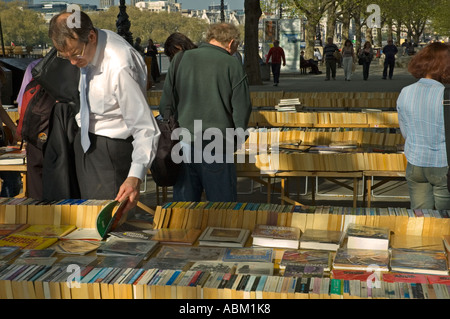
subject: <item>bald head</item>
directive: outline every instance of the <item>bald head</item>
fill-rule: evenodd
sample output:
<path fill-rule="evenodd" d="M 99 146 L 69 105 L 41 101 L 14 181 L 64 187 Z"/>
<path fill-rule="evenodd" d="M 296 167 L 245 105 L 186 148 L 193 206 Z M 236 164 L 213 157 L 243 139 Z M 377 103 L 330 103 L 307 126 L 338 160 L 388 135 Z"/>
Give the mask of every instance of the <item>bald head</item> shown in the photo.
<path fill-rule="evenodd" d="M 48 35 L 52 40 L 54 45 L 60 50 L 64 51 L 66 47 L 67 40 L 71 39 L 78 40 L 83 43 L 87 43 L 90 32 L 95 29 L 92 22 L 90 18 L 87 14 L 82 11 L 72 13 L 70 12 L 63 12 L 53 17 L 50 22 L 49 30 Z"/>

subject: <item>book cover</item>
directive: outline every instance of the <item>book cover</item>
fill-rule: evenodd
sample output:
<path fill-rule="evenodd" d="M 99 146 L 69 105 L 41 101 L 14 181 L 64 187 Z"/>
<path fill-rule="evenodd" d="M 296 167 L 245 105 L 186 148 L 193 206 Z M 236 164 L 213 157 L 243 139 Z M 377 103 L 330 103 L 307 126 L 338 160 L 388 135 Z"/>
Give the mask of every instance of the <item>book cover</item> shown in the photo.
<path fill-rule="evenodd" d="M 293 263 L 286 265 L 286 267 L 283 276 L 288 277 L 308 277 L 306 276 L 315 277 L 322 277 L 324 274 L 324 268 L 320 266 L 309 265 L 295 264 L 291 264 Z"/>
<path fill-rule="evenodd" d="M 388 228 L 377 227 L 351 223 L 348 225 L 347 232 L 347 248 L 352 249 L 364 249 L 385 250 L 389 249 L 390 229 Z"/>
<path fill-rule="evenodd" d="M 445 248 L 443 238 L 439 236 L 424 236 L 395 234 L 392 236 L 390 244 L 391 248 L 400 249 L 404 249 L 423 250 L 436 251 L 445 252 Z"/>
<path fill-rule="evenodd" d="M 21 252 L 21 247 L 13 246 L 3 246 L 5 247 L 0 247 L 0 261 L 6 261 L 14 257 Z"/>
<path fill-rule="evenodd" d="M 339 248 L 336 253 L 335 258 L 333 262 L 333 269 L 351 269 L 360 270 L 383 271 L 389 271 L 389 252 L 386 250 L 379 250 L 357 249 Z"/>
<path fill-rule="evenodd" d="M 157 231 L 157 233 L 153 236 L 152 240 L 158 241 L 162 244 L 176 244 L 193 245 L 199 236 L 200 236 L 201 230 L 197 229 L 178 229 L 166 228 L 162 228 Z"/>
<path fill-rule="evenodd" d="M 300 249 L 318 249 L 331 250 L 336 251 L 341 245 L 343 239 L 344 233 L 340 231 L 322 230 L 316 229 L 307 229 L 302 234 L 300 238 Z"/>
<path fill-rule="evenodd" d="M 222 259 L 226 248 L 214 247 L 201 247 L 179 246 L 175 246 L 163 245 L 160 250 L 156 256 L 158 258 L 171 258 L 186 259 L 192 261 L 205 261 L 209 260 L 213 261 Z"/>
<path fill-rule="evenodd" d="M 253 245 L 256 246 L 271 247 L 275 247 L 290 248 L 297 249 L 299 245 L 299 241 L 301 233 L 300 229 L 295 227 L 280 226 L 268 225 L 262 225 L 260 224 L 255 226 L 255 228 L 252 233 Z"/>
<path fill-rule="evenodd" d="M 29 236 L 17 234 L 14 233 L 0 239 L 0 246 L 16 246 L 20 247 L 24 249 L 43 249 L 48 247 L 55 243 L 59 239 L 55 238 L 48 238 L 37 236 Z"/>
<path fill-rule="evenodd" d="M 324 271 L 330 271 L 331 266 L 332 256 L 331 252 L 322 250 L 286 250 L 283 254 L 282 258 L 280 262 L 280 269 L 284 269 L 287 265 L 292 263 L 296 264 L 307 265 L 320 266 L 324 268 Z"/>
<path fill-rule="evenodd" d="M 64 236 L 75 230 L 76 226 L 72 225 L 30 225 L 30 226 L 22 230 L 14 233 L 16 234 L 29 236 L 33 236 L 50 237 L 59 238 Z"/>
<path fill-rule="evenodd" d="M 151 268 L 160 269 L 184 270 L 186 270 L 185 269 L 190 262 L 190 261 L 186 259 L 170 258 L 161 258 L 151 257 L 147 262 L 143 264 L 142 268 L 147 269 L 153 269 Z"/>
<path fill-rule="evenodd" d="M 273 275 L 274 271 L 274 263 L 268 262 L 239 262 L 237 263 L 236 264 L 236 272 L 237 274 L 258 275 L 265 275 L 269 276 Z"/>
<path fill-rule="evenodd" d="M 52 249 L 48 248 L 46 249 L 23 249 L 21 255 L 17 258 L 33 258 L 52 257 L 55 253 L 55 249 Z"/>
<path fill-rule="evenodd" d="M 114 238 L 109 240 L 104 244 L 97 248 L 97 252 L 96 252 L 98 256 L 140 256 L 146 259 L 156 248 L 159 243 L 153 240 L 128 240 L 114 239 Z"/>
<path fill-rule="evenodd" d="M 236 271 L 236 263 L 232 262 L 212 261 L 198 261 L 194 263 L 193 263 L 189 270 L 193 270 L 197 271 L 197 270 L 213 272 L 230 273 L 235 273 Z"/>
<path fill-rule="evenodd" d="M 223 261 L 226 262 L 273 262 L 273 248 L 257 248 L 226 248 L 225 253 L 223 257 Z"/>
<path fill-rule="evenodd" d="M 213 246 L 236 247 L 243 247 L 247 241 L 247 240 L 251 232 L 247 229 L 237 228 L 207 227 L 202 233 L 199 238 L 199 245 L 206 246 Z"/>
<path fill-rule="evenodd" d="M 0 165 L 22 165 L 26 163 L 26 150 L 24 149 L 20 149 L 13 147 L 1 147 L 0 150 Z"/>
<path fill-rule="evenodd" d="M 15 232 L 21 231 L 29 226 L 28 224 L 0 224 L 0 238 L 6 236 Z"/>
<path fill-rule="evenodd" d="M 445 253 L 429 251 L 420 251 L 408 249 L 392 249 L 392 254 L 390 264 L 392 271 L 407 272 L 436 275 L 448 275 L 447 259 Z"/>
<path fill-rule="evenodd" d="M 106 256 L 102 257 L 99 257 L 98 263 L 97 263 L 96 267 L 100 267 L 125 268 L 135 268 L 139 266 L 143 261 L 143 257 L 141 256 Z"/>
<path fill-rule="evenodd" d="M 60 254 L 69 254 L 84 255 L 89 253 L 97 249 L 101 244 L 101 243 L 97 241 L 77 240 L 59 240 L 55 245 L 55 250 Z"/>
<path fill-rule="evenodd" d="M 425 284 L 429 282 L 426 275 L 421 274 L 401 273 L 384 273 L 382 276 L 383 281 L 390 282 L 396 282 L 417 283 L 421 283 Z"/>

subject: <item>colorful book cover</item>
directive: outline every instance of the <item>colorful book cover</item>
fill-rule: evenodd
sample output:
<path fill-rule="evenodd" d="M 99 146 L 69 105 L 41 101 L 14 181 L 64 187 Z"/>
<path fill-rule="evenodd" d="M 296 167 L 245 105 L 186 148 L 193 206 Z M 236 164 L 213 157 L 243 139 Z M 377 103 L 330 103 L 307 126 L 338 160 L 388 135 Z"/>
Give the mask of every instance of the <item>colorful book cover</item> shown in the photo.
<path fill-rule="evenodd" d="M 43 249 L 48 247 L 55 243 L 59 239 L 55 238 L 49 238 L 37 236 L 29 236 L 17 234 L 12 234 L 0 239 L 0 246 L 16 246 L 21 247 L 25 249 Z"/>
<path fill-rule="evenodd" d="M 296 240 L 300 239 L 300 229 L 295 227 L 278 226 L 266 225 L 256 225 L 253 231 L 252 236 L 253 238 L 258 237 L 275 239 Z"/>
<path fill-rule="evenodd" d="M 341 248 L 337 250 L 335 258 L 333 264 L 333 268 L 338 269 L 350 269 L 365 270 L 369 269 L 373 271 L 389 271 L 389 252 L 384 250 L 351 249 Z"/>
<path fill-rule="evenodd" d="M 391 269 L 394 271 L 398 271 L 429 274 L 442 275 L 448 275 L 447 258 L 445 254 L 446 253 L 429 251 L 421 251 L 406 249 L 392 249 L 392 254 L 390 262 Z"/>
<path fill-rule="evenodd" d="M 225 248 L 207 247 L 201 247 L 179 246 L 173 246 L 165 245 L 161 247 L 161 248 L 156 257 L 159 258 L 172 258 L 185 259 L 193 261 L 212 260 L 221 260 L 225 252 Z"/>
<path fill-rule="evenodd" d="M 15 234 L 31 236 L 52 237 L 59 238 L 66 235 L 74 230 L 75 230 L 76 226 L 72 225 L 30 225 L 30 226 L 18 232 L 15 232 Z"/>
<path fill-rule="evenodd" d="M 223 261 L 228 262 L 226 261 L 247 262 L 272 262 L 273 256 L 273 249 L 269 248 L 247 248 L 227 248 L 223 257 Z"/>

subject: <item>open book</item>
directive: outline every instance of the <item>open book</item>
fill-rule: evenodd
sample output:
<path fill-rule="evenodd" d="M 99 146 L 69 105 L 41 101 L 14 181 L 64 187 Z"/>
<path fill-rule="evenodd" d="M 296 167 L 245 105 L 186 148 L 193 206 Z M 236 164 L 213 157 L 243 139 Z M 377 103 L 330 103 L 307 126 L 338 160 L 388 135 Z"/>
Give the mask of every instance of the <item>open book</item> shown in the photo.
<path fill-rule="evenodd" d="M 96 228 L 79 228 L 75 230 L 69 234 L 60 238 L 63 240 L 66 239 L 93 240 L 101 240 L 105 239 L 108 233 L 114 230 L 125 222 L 127 218 L 127 214 L 123 210 L 127 202 L 128 201 L 120 202 L 116 201 L 112 201 L 104 207 L 99 213 L 97 217 L 96 224 Z"/>

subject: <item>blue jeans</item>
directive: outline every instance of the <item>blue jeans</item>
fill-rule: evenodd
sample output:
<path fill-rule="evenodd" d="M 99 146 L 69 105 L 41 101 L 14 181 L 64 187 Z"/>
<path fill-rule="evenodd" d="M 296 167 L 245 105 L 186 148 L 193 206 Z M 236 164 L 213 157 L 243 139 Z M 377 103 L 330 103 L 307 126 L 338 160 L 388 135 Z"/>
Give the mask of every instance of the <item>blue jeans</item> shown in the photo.
<path fill-rule="evenodd" d="M 274 83 L 279 83 L 280 72 L 281 68 L 281 64 L 279 63 L 272 63 L 271 65 L 273 76 Z"/>
<path fill-rule="evenodd" d="M 0 197 L 13 197 L 19 194 L 22 186 L 22 182 L 20 173 L 19 172 L 15 172 L 3 171 L 5 172 L 0 172 L 0 177 L 3 181 L 0 194 Z"/>
<path fill-rule="evenodd" d="M 410 196 L 411 206 L 412 209 L 434 209 L 441 210 L 450 209 L 450 194 L 447 188 L 447 175 L 448 167 L 442 167 L 438 168 L 434 167 L 421 167 L 413 165 L 408 162 L 405 175 L 407 182 Z"/>
<path fill-rule="evenodd" d="M 192 201 L 197 202 L 201 201 L 201 197 L 204 189 L 206 196 L 206 200 L 213 202 L 233 202 L 237 201 L 237 181 L 236 168 L 234 163 L 220 163 L 206 163 L 203 158 L 202 163 L 194 163 L 194 152 L 191 153 L 191 163 L 183 162 L 179 178 L 173 188 L 173 201 Z"/>

